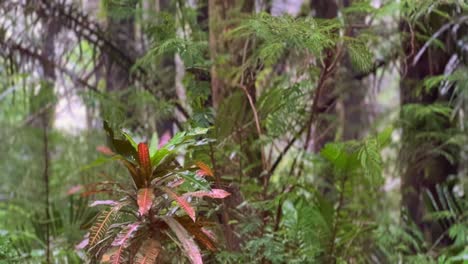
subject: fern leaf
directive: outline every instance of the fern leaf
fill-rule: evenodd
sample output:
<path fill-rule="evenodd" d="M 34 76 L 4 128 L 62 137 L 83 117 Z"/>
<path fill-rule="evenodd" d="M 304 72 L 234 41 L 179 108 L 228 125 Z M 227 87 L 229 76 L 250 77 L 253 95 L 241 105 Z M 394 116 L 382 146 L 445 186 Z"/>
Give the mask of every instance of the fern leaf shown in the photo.
<path fill-rule="evenodd" d="M 135 258 L 135 264 L 154 264 L 161 250 L 161 245 L 158 240 L 152 239 L 148 239 L 143 242 L 143 243 L 138 252 Z"/>
<path fill-rule="evenodd" d="M 376 181 L 381 175 L 382 169 L 382 161 L 380 155 L 378 143 L 377 139 L 373 138 L 369 138 L 371 139 L 366 140 L 360 150 L 359 149 L 358 157 L 361 163 L 361 165 L 366 175 L 369 176 L 371 183 Z"/>
<path fill-rule="evenodd" d="M 143 188 L 138 191 L 137 200 L 137 201 L 139 208 L 139 212 L 141 216 L 143 216 L 147 214 L 151 208 L 153 201 L 154 198 L 154 194 L 151 188 Z"/>
<path fill-rule="evenodd" d="M 168 225 L 175 234 L 182 245 L 183 249 L 188 257 L 192 264 L 203 264 L 201 253 L 199 248 L 187 231 L 178 221 L 171 217 L 161 217 Z"/>

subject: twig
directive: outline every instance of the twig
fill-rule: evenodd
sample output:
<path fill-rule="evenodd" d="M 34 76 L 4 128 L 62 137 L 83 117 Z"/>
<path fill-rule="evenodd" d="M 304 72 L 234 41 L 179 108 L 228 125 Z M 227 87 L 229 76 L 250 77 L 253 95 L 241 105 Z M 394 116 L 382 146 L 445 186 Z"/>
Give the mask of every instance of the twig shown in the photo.
<path fill-rule="evenodd" d="M 329 259 L 330 257 L 329 263 L 335 263 L 336 261 L 333 257 L 336 245 L 335 241 L 337 236 L 338 230 L 339 219 L 340 213 L 344 205 L 344 199 L 345 185 L 347 180 L 347 176 L 346 175 L 341 183 L 340 197 L 339 195 L 338 207 L 337 207 L 335 216 L 334 223 L 331 240 L 330 243 L 330 248 L 328 254 Z"/>
<path fill-rule="evenodd" d="M 254 115 L 254 118 L 258 135 L 261 136 L 262 136 L 262 132 L 260 124 L 260 122 L 256 108 L 252 98 L 247 89 L 244 85 L 240 85 L 240 88 L 243 90 L 247 97 L 251 108 Z"/>
<path fill-rule="evenodd" d="M 318 110 L 318 101 L 320 94 L 322 88 L 323 88 L 325 81 L 334 70 L 334 67 L 336 67 L 338 59 L 341 55 L 341 48 L 339 48 L 336 56 L 334 62 L 330 64 L 333 68 L 326 65 L 322 70 L 319 78 L 319 82 L 315 93 L 313 103 L 311 108 L 312 108 L 308 122 L 303 126 L 301 128 L 291 139 L 270 168 L 267 175 L 271 175 L 276 169 L 279 164 L 285 155 L 290 149 L 300 136 L 303 133 L 307 130 L 307 139 L 311 140 L 310 139 L 310 132 L 311 126 L 314 120 Z M 305 141 L 308 142 L 308 140 Z"/>

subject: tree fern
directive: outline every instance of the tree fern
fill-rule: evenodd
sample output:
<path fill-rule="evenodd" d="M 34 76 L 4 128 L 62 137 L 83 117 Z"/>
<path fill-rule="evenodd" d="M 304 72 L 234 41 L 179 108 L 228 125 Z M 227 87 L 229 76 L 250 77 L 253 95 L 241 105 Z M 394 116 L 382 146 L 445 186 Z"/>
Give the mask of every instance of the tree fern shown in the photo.
<path fill-rule="evenodd" d="M 285 51 L 292 50 L 301 53 L 305 51 L 320 57 L 321 52 L 326 48 L 334 45 L 337 36 L 332 33 L 338 29 L 339 24 L 332 21 L 324 21 L 318 22 L 311 18 L 295 18 L 287 16 L 275 17 L 265 13 L 262 13 L 252 18 L 247 20 L 241 25 L 229 33 L 230 36 L 241 37 L 254 36 L 263 42 L 258 51 L 258 57 L 269 65 L 276 61 Z"/>

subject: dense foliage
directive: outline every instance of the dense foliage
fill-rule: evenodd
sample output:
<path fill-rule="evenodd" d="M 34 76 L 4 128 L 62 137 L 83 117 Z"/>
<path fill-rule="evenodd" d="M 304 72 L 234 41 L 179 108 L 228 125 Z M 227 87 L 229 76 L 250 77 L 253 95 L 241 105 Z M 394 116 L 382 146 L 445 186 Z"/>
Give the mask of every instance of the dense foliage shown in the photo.
<path fill-rule="evenodd" d="M 468 123 L 468 4 L 459 0 L 344 0 L 270 1 L 200 0 L 196 1 L 144 0 L 0 0 L 0 205 L 0 263 L 402 263 L 463 263 L 468 261 L 468 203 L 467 199 Z"/>

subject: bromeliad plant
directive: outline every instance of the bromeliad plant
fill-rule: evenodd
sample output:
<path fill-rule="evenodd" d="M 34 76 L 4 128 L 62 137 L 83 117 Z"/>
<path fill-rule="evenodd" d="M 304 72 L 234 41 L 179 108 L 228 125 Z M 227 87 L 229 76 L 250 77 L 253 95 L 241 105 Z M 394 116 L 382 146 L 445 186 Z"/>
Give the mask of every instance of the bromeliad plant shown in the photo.
<path fill-rule="evenodd" d="M 162 147 L 158 148 L 157 137 L 153 137 L 149 146 L 145 143 L 136 144 L 130 136 L 124 133 L 121 139 L 115 138 L 111 128 L 105 123 L 111 149 L 104 147 L 100 147 L 100 151 L 121 162 L 127 169 L 131 177 L 131 186 L 124 187 L 125 183 L 115 182 L 103 182 L 98 186 L 106 186 L 107 190 L 111 189 L 118 199 L 94 201 L 90 206 L 101 206 L 106 207 L 98 215 L 85 239 L 78 247 L 87 249 L 92 263 L 157 263 L 161 263 L 165 251 L 171 244 L 171 240 L 180 247 L 191 263 L 202 264 L 202 255 L 198 244 L 211 251 L 216 250 L 214 233 L 207 228 L 213 224 L 196 217 L 196 204 L 200 204 L 200 198 L 205 197 L 220 199 L 227 197 L 229 193 L 221 189 L 211 189 L 207 177 L 213 177 L 213 171 L 204 163 L 190 160 L 186 157 L 184 162 L 185 166 L 180 164 L 176 158 L 183 150 L 192 149 L 206 143 L 208 140 L 197 140 L 207 132 L 203 129 L 178 133 Z"/>

